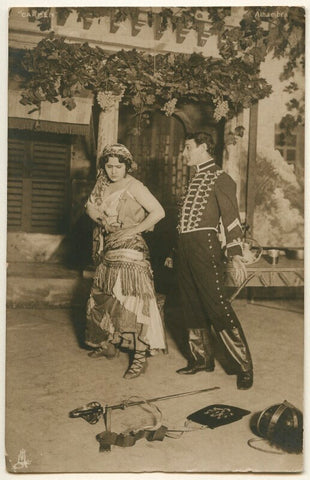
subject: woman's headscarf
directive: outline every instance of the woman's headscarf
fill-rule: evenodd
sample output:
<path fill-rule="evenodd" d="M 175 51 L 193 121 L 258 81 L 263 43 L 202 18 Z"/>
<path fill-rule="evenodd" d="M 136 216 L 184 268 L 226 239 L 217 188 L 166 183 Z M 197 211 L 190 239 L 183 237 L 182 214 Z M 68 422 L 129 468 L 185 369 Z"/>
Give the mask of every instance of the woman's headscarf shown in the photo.
<path fill-rule="evenodd" d="M 130 171 L 137 170 L 137 165 L 135 161 L 134 163 L 133 157 L 129 150 L 122 144 L 116 143 L 114 144 L 109 144 L 105 146 L 100 156 L 101 159 L 111 156 L 119 156 L 123 158 L 130 166 Z"/>
<path fill-rule="evenodd" d="M 109 144 L 105 146 L 102 152 L 101 157 L 111 156 L 115 155 L 119 155 L 130 161 L 134 160 L 133 159 L 132 155 L 128 149 L 124 145 L 117 143 L 115 144 Z"/>

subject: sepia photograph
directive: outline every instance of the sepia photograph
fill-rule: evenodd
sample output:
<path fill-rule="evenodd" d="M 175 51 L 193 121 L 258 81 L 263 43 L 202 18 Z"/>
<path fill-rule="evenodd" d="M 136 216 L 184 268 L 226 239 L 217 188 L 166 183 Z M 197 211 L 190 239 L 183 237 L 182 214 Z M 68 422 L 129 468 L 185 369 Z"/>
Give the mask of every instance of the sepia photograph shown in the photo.
<path fill-rule="evenodd" d="M 7 153 L 6 220 L 5 401 L 5 467 L 7 474 L 133 474 L 144 473 L 205 474 L 304 474 L 304 342 L 305 58 L 305 25 L 308 12 L 301 4 L 232 5 L 144 5 L 138 2 L 127 5 L 61 6 L 51 2 L 44 6 L 10 6 L 7 10 L 7 124 L 5 149 Z"/>

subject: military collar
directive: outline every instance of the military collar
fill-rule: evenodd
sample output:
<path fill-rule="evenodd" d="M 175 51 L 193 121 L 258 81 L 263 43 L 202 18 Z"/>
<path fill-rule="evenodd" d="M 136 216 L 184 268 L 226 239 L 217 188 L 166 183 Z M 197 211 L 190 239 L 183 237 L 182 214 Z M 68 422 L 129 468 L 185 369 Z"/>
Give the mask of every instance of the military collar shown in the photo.
<path fill-rule="evenodd" d="M 208 170 L 211 167 L 215 165 L 215 163 L 213 159 L 209 160 L 209 161 L 196 165 L 196 172 L 199 173 L 199 172 Z"/>

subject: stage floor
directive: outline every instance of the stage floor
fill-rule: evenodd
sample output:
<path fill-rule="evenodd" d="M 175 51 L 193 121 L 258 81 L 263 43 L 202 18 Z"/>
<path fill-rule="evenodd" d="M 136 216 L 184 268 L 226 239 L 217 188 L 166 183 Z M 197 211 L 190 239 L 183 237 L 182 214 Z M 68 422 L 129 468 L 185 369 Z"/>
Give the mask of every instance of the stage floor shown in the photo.
<path fill-rule="evenodd" d="M 186 364 L 178 346 L 179 312 L 176 306 L 172 316 L 168 306 L 166 322 L 169 354 L 160 353 L 149 359 L 146 374 L 130 382 L 121 377 L 128 366 L 128 355 L 123 352 L 113 360 L 89 358 L 82 344 L 84 325 L 84 315 L 82 309 L 7 309 L 7 331 L 6 434 L 7 468 L 12 472 L 21 449 L 25 449 L 27 459 L 32 462 L 19 473 L 94 472 L 228 472 L 238 471 L 269 472 L 297 472 L 302 470 L 302 455 L 265 453 L 249 447 L 247 443 L 254 436 L 249 425 L 251 415 L 273 404 L 286 400 L 303 409 L 303 310 L 294 303 L 284 303 L 270 302 L 264 307 L 236 299 L 234 306 L 245 331 L 253 358 L 255 375 L 253 388 L 247 391 L 237 391 L 235 375 L 227 375 L 218 360 L 214 373 L 203 372 L 187 377 L 175 374 L 175 370 Z M 99 453 L 96 435 L 105 429 L 103 423 L 91 425 L 81 419 L 69 419 L 69 411 L 91 401 L 110 404 L 117 403 L 135 394 L 147 398 L 205 388 L 219 386 L 219 390 L 156 403 L 163 413 L 163 424 L 171 428 L 182 427 L 187 415 L 205 406 L 215 403 L 229 404 L 250 410 L 251 414 L 234 423 L 211 430 L 207 429 L 186 433 L 179 439 L 165 438 L 163 442 L 148 442 L 144 439 L 139 440 L 135 446 L 127 448 L 113 447 L 111 453 Z M 117 410 L 112 412 L 112 431 L 120 432 L 128 428 L 138 428 L 151 420 L 148 414 L 138 406 L 122 411 Z"/>

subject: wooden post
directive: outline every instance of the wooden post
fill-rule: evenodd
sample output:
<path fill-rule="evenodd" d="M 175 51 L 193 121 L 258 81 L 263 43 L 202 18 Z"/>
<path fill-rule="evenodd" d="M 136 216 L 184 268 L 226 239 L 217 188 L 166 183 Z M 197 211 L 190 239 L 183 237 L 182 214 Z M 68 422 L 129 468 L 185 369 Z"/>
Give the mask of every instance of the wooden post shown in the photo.
<path fill-rule="evenodd" d="M 97 96 L 98 102 L 101 108 L 99 115 L 99 120 L 97 142 L 96 169 L 97 171 L 100 156 L 104 148 L 108 144 L 113 144 L 117 142 L 118 134 L 119 105 L 120 98 L 115 96 L 107 105 L 101 104 Z M 100 227 L 96 225 L 93 230 L 93 245 L 97 245 L 94 241 L 98 234 L 102 235 Z M 94 257 L 94 250 L 93 255 Z"/>
<path fill-rule="evenodd" d="M 256 156 L 257 148 L 257 136 L 258 114 L 258 101 L 250 107 L 249 130 L 248 154 L 247 173 L 246 201 L 246 223 L 249 227 L 249 236 L 252 236 L 253 230 L 253 226 L 255 203 L 255 191 L 256 193 L 255 184 Z"/>
<path fill-rule="evenodd" d="M 112 144 L 117 142 L 118 132 L 119 108 L 119 97 L 115 96 L 113 103 L 106 109 L 100 111 L 99 118 L 98 132 L 97 155 L 97 164 L 100 156 L 104 147 L 108 144 Z"/>

